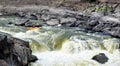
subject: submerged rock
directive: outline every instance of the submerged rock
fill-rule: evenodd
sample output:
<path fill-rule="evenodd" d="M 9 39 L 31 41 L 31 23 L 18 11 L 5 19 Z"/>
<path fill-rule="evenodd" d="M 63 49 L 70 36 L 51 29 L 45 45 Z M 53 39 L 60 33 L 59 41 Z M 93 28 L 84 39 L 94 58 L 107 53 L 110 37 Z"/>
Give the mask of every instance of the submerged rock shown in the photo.
<path fill-rule="evenodd" d="M 99 54 L 94 56 L 92 59 L 102 64 L 106 63 L 109 59 L 108 58 L 104 53 L 99 53 Z"/>

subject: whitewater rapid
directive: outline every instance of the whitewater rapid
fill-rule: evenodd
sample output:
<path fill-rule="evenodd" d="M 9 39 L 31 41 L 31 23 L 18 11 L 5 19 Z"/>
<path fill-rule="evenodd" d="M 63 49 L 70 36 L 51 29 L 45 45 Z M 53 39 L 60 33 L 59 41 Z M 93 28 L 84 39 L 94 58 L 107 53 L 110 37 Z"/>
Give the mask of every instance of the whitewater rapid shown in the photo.
<path fill-rule="evenodd" d="M 118 38 L 114 38 L 110 36 L 106 35 L 104 35 L 97 33 L 86 33 L 81 31 L 77 31 L 80 29 L 78 28 L 70 28 L 52 27 L 47 27 L 49 26 L 42 27 L 42 29 L 31 30 L 27 30 L 27 28 L 23 28 L 15 26 L 10 25 L 8 26 L 0 26 L 0 32 L 8 33 L 9 34 L 20 39 L 27 41 L 31 42 L 30 43 L 31 49 L 32 47 L 33 54 L 37 56 L 39 60 L 34 63 L 31 64 L 31 66 L 119 66 L 120 64 L 120 51 L 119 49 L 120 41 Z M 105 64 L 101 64 L 98 62 L 94 60 L 92 60 L 92 57 L 100 53 L 104 53 L 107 56 L 109 60 Z M 5 20 L 4 18 L 3 20 Z"/>

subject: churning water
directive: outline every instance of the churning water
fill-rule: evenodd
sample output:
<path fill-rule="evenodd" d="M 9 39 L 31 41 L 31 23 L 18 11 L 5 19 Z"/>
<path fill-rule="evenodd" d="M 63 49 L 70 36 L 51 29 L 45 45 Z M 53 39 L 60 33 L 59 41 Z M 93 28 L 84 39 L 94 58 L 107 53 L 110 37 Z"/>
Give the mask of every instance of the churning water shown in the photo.
<path fill-rule="evenodd" d="M 119 47 L 120 43 L 119 39 L 115 38 L 105 35 L 103 35 L 99 33 L 87 33 L 82 31 L 82 29 L 76 28 L 71 28 L 57 27 L 43 26 L 42 29 L 29 30 L 25 27 L 23 27 L 12 25 L 6 24 L 11 21 L 13 22 L 17 20 L 17 18 L 0 18 L 0 31 L 3 32 L 7 33 L 15 37 L 22 39 L 26 41 L 29 41 L 32 49 L 33 50 L 33 54 L 37 56 L 40 59 L 36 62 L 31 64 L 33 66 L 119 66 L 120 64 L 120 54 Z M 104 53 L 109 59 L 105 64 L 101 64 L 96 61 L 92 60 L 92 57 L 100 53 Z M 38 20 L 37 22 L 39 22 Z"/>

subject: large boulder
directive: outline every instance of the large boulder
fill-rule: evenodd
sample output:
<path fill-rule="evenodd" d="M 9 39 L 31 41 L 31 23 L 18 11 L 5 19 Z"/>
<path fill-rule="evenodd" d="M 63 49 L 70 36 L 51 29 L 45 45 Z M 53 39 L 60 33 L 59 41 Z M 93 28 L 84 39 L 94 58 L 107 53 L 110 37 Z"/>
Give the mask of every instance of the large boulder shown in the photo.
<path fill-rule="evenodd" d="M 0 66 L 29 66 L 27 65 L 31 62 L 33 62 L 37 60 L 37 57 L 33 55 L 32 54 L 31 48 L 29 46 L 29 42 L 21 40 L 22 39 L 18 39 L 11 36 L 0 34 L 0 52 L 1 50 L 0 55 Z"/>

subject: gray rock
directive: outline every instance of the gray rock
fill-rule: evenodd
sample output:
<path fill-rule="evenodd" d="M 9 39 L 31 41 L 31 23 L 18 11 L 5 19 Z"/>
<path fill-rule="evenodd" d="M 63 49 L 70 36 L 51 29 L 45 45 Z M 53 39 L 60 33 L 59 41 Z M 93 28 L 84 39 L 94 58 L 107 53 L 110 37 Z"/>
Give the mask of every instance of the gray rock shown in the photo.
<path fill-rule="evenodd" d="M 103 32 L 113 35 L 111 36 L 120 37 L 120 27 L 113 27 L 115 28 L 107 29 Z"/>
<path fill-rule="evenodd" d="M 98 31 L 102 31 L 104 28 L 104 24 L 102 23 L 100 24 L 96 25 L 98 26 L 93 27 L 93 29 L 91 30 Z"/>
<path fill-rule="evenodd" d="M 103 21 L 101 22 L 114 22 L 119 23 L 120 21 L 119 19 L 114 17 L 108 16 L 104 16 L 99 19 Z"/>
<path fill-rule="evenodd" d="M 40 23 L 34 22 L 29 21 L 27 22 L 26 22 L 24 26 L 27 27 L 41 27 L 43 25 L 38 24 Z"/>
<path fill-rule="evenodd" d="M 58 25 L 59 24 L 59 20 L 57 19 L 50 19 L 52 20 L 48 20 L 46 23 L 49 25 L 53 26 L 54 25 Z"/>
<path fill-rule="evenodd" d="M 23 19 L 21 19 L 19 20 L 12 24 L 14 24 L 18 26 L 24 26 L 25 24 L 26 23 L 30 20 Z"/>
<path fill-rule="evenodd" d="M 92 59 L 102 64 L 106 63 L 109 59 L 108 58 L 104 53 L 99 53 L 99 54 L 94 56 Z"/>
<path fill-rule="evenodd" d="M 46 14 L 42 14 L 41 17 L 41 19 L 46 21 L 50 19 L 50 15 Z"/>
<path fill-rule="evenodd" d="M 60 22 L 61 24 L 64 23 L 75 22 L 78 20 L 76 18 L 68 17 L 66 18 L 60 18 Z"/>

